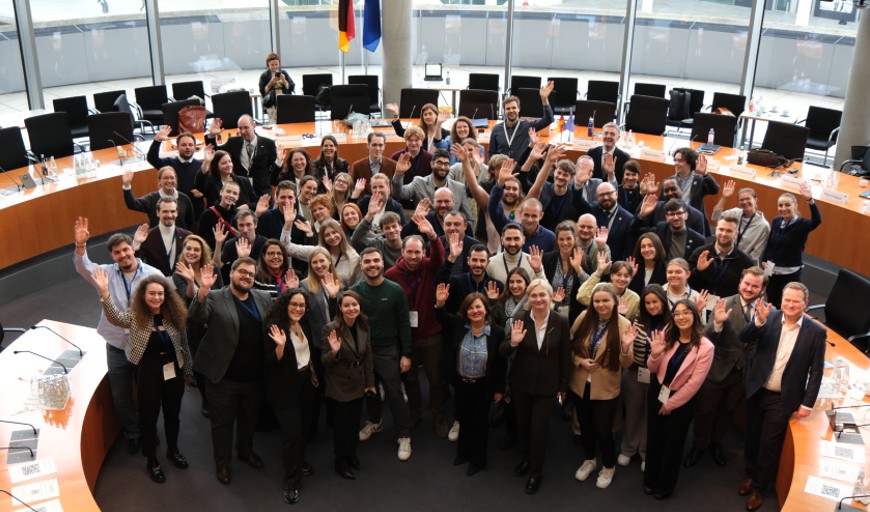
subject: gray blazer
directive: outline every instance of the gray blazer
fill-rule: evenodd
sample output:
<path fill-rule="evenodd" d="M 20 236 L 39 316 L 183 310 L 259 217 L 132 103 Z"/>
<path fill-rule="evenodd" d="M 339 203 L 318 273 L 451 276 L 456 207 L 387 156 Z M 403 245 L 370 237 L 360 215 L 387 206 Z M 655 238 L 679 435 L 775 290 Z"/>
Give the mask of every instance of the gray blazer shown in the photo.
<path fill-rule="evenodd" d="M 415 176 L 411 183 L 407 184 L 403 184 L 403 176 L 393 175 L 391 182 L 391 191 L 392 197 L 398 200 L 407 200 L 411 199 L 418 202 L 424 198 L 428 198 L 434 204 L 434 195 L 438 187 L 435 185 L 432 173 L 424 177 Z M 467 219 L 473 219 L 471 209 L 468 201 L 466 184 L 453 180 L 448 177 L 445 185 L 453 194 L 455 202 L 455 210 L 458 210 L 465 214 Z"/>
<path fill-rule="evenodd" d="M 207 324 L 207 328 L 198 348 L 194 361 L 194 370 L 205 375 L 212 383 L 217 383 L 224 377 L 238 345 L 239 331 L 239 320 L 233 296 L 229 286 L 216 290 L 210 290 L 204 302 L 193 298 L 187 317 L 192 321 Z M 261 316 L 264 320 L 272 302 L 269 293 L 257 290 L 250 290 Z"/>
<path fill-rule="evenodd" d="M 742 371 L 746 367 L 749 360 L 755 352 L 756 343 L 742 343 L 739 339 L 740 332 L 747 323 L 742 310 L 742 306 L 739 294 L 725 298 L 726 310 L 731 309 L 731 313 L 728 319 L 724 324 L 721 332 L 715 333 L 713 319 L 708 320 L 704 335 L 714 344 L 715 350 L 713 363 L 707 376 L 707 380 L 716 383 L 722 382 L 734 368 Z"/>
<path fill-rule="evenodd" d="M 325 396 L 340 402 L 347 402 L 363 397 L 365 388 L 374 386 L 374 380 L 373 361 L 368 328 L 357 327 L 357 338 L 355 342 L 349 331 L 338 331 L 341 346 L 337 355 L 334 355 L 328 341 L 328 337 L 331 332 L 338 329 L 337 322 L 332 321 L 323 328 L 322 337 L 323 352 L 321 360 L 325 369 Z"/>

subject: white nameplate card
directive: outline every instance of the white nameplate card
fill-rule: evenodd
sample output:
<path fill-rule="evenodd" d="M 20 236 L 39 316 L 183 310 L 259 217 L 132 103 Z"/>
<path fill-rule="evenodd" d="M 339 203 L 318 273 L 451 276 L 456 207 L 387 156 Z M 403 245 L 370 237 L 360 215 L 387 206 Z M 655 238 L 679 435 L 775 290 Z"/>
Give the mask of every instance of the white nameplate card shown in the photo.
<path fill-rule="evenodd" d="M 807 483 L 805 489 L 806 493 L 811 494 L 832 500 L 836 502 L 843 498 L 853 494 L 853 484 L 844 484 L 823 480 L 815 476 L 808 476 Z"/>
<path fill-rule="evenodd" d="M 55 500 L 47 501 L 43 503 L 32 505 L 33 510 L 37 512 L 64 512 L 60 501 L 56 499 Z M 16 509 L 14 512 L 30 512 L 30 509 L 25 507 L 25 508 Z"/>
<path fill-rule="evenodd" d="M 846 463 L 836 461 L 822 458 L 819 462 L 819 475 L 822 477 L 851 483 L 855 482 L 862 466 Z"/>
<path fill-rule="evenodd" d="M 734 175 L 741 178 L 748 180 L 754 180 L 756 176 L 756 170 L 745 166 L 739 165 L 734 165 L 729 167 L 730 174 Z"/>
<path fill-rule="evenodd" d="M 712 158 L 708 158 L 707 161 L 707 170 L 715 172 L 719 171 L 720 167 L 720 164 L 718 160 Z"/>
<path fill-rule="evenodd" d="M 35 479 L 56 473 L 56 468 L 52 458 L 47 458 L 25 463 L 12 465 L 8 466 L 8 469 L 11 483 L 16 484 L 21 482 Z"/>
<path fill-rule="evenodd" d="M 788 174 L 782 174 L 781 179 L 781 183 L 783 186 L 799 190 L 801 186 L 806 182 L 804 179 L 795 177 Z"/>
<path fill-rule="evenodd" d="M 662 151 L 650 149 L 650 148 L 645 147 L 641 148 L 640 155 L 641 159 L 661 162 L 665 162 L 666 158 L 665 153 Z"/>
<path fill-rule="evenodd" d="M 58 480 L 55 478 L 53 479 L 15 487 L 12 487 L 11 494 L 23 501 L 28 503 L 59 497 L 59 487 Z M 19 505 L 19 502 L 10 499 L 14 505 Z"/>
<path fill-rule="evenodd" d="M 600 143 L 594 140 L 584 139 L 575 139 L 573 143 L 574 149 L 580 149 L 587 150 L 597 147 Z"/>
<path fill-rule="evenodd" d="M 822 456 L 864 464 L 865 460 L 865 450 L 863 445 L 851 444 L 840 444 L 833 441 L 821 441 L 820 446 L 820 453 Z"/>
<path fill-rule="evenodd" d="M 849 198 L 848 194 L 834 190 L 830 189 L 822 189 L 820 196 L 820 198 L 834 203 L 844 205 L 848 202 Z"/>

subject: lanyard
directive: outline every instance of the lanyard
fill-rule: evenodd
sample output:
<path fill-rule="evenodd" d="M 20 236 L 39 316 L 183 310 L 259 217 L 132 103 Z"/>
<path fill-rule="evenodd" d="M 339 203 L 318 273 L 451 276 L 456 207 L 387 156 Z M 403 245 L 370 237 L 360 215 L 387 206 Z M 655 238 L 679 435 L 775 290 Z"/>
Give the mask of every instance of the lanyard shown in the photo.
<path fill-rule="evenodd" d="M 514 127 L 513 133 L 512 135 L 508 135 L 506 123 L 502 123 L 503 130 L 507 141 L 508 149 L 508 156 L 512 156 L 512 148 L 511 150 L 512 143 L 516 135 L 519 130 L 518 129 L 520 124 L 519 119 Z"/>
<path fill-rule="evenodd" d="M 590 358 L 594 359 L 596 355 L 596 349 L 602 338 L 607 329 L 608 323 L 607 321 L 603 322 L 599 320 L 600 328 L 593 328 L 593 331 L 590 349 Z"/>
<path fill-rule="evenodd" d="M 752 221 L 753 221 L 755 216 L 756 216 L 757 212 L 755 212 L 749 219 L 746 223 L 742 230 L 739 230 L 736 243 L 735 242 L 735 247 L 737 247 Z M 744 217 L 741 217 L 741 221 L 742 219 Z"/>
<path fill-rule="evenodd" d="M 137 269 L 132 279 L 128 282 L 123 272 L 119 267 L 119 272 L 121 272 L 121 277 L 124 283 L 127 297 L 127 305 L 130 305 L 132 289 L 133 282 L 135 282 L 139 272 L 142 268 L 142 266 L 138 265 Z"/>
<path fill-rule="evenodd" d="M 257 321 L 261 323 L 261 317 L 255 303 L 252 309 L 247 302 L 252 301 L 250 294 L 249 297 L 246 301 L 242 301 L 235 297 L 234 299 L 238 305 Z"/>
<path fill-rule="evenodd" d="M 283 292 L 285 288 L 286 274 L 280 272 L 277 274 L 271 274 L 275 282 L 275 286 L 276 290 L 279 295 Z"/>
<path fill-rule="evenodd" d="M 566 273 L 564 269 L 563 261 L 560 253 L 558 256 L 558 267 L 562 272 L 562 287 L 566 293 L 566 298 L 568 298 L 568 284 L 571 278 L 570 271 Z"/>
<path fill-rule="evenodd" d="M 504 253 L 503 254 L 503 262 L 506 274 L 506 275 L 509 274 L 510 270 L 508 267 L 506 257 Z M 523 255 L 521 252 L 520 255 L 517 266 L 514 268 L 520 267 L 522 263 L 522 259 Z"/>
<path fill-rule="evenodd" d="M 715 283 L 719 283 L 726 272 L 732 260 L 726 260 L 722 266 L 721 272 L 719 270 L 719 266 L 720 258 L 714 258 L 713 263 L 715 278 Z"/>

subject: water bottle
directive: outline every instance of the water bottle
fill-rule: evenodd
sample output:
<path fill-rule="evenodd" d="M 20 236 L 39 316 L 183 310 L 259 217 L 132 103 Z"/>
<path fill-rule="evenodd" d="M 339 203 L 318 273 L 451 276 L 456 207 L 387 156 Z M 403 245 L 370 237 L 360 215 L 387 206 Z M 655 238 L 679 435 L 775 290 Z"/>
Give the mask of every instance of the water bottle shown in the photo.
<path fill-rule="evenodd" d="M 447 71 L 446 76 L 446 81 L 445 79 L 446 85 L 450 85 L 450 73 L 451 72 Z"/>
<path fill-rule="evenodd" d="M 592 137 L 594 136 L 594 118 L 590 116 L 588 121 L 587 128 L 587 136 L 591 138 Z"/>
<path fill-rule="evenodd" d="M 57 166 L 56 161 L 54 156 L 51 156 L 49 162 L 48 166 L 49 168 L 50 174 L 53 178 L 57 176 Z"/>
<path fill-rule="evenodd" d="M 741 145 L 737 157 L 737 165 L 744 165 L 745 157 L 745 145 Z"/>
<path fill-rule="evenodd" d="M 714 145 L 715 135 L 715 130 L 711 128 L 708 133 L 707 142 L 707 144 L 711 146 Z"/>

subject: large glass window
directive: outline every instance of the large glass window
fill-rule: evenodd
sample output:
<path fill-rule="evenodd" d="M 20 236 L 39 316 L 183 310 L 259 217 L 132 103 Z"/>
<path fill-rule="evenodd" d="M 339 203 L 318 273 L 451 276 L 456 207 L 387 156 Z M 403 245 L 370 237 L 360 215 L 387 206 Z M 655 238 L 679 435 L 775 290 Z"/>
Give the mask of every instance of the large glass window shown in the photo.
<path fill-rule="evenodd" d="M 14 21 L 14 14 L 12 0 L 0 0 L 0 126 L 7 126 L 20 124 L 24 114 L 28 109 L 21 56 L 17 30 Z"/>

